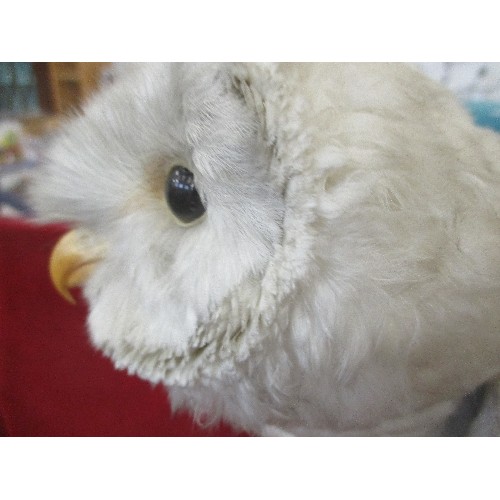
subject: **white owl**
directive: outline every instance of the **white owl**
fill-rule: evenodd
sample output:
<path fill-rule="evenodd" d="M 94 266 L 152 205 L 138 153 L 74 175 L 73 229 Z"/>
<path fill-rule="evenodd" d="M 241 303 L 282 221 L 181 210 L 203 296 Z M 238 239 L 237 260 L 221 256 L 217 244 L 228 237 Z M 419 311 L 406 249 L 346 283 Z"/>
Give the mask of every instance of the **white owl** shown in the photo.
<path fill-rule="evenodd" d="M 196 418 L 207 423 L 222 419 L 250 433 L 268 435 L 403 435 L 496 434 L 500 432 L 500 252 L 500 138 L 476 126 L 450 93 L 409 66 L 394 64 L 243 64 L 144 64 L 126 69 L 65 126 L 39 176 L 34 196 L 41 219 L 70 221 L 76 229 L 55 248 L 51 266 L 55 285 L 67 296 L 69 287 L 82 282 L 90 308 L 88 327 L 93 344 L 111 358 L 117 367 L 168 387 L 174 407 L 188 407 Z"/>

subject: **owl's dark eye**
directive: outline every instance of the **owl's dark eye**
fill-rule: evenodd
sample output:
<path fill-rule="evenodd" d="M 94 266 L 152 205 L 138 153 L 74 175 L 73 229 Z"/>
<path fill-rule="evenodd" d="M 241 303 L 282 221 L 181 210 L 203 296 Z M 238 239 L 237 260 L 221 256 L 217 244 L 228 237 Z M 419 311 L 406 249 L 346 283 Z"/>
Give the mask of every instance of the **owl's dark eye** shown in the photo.
<path fill-rule="evenodd" d="M 188 169 L 182 166 L 176 165 L 171 170 L 168 177 L 166 185 L 166 199 L 169 206 L 174 215 L 183 223 L 187 224 L 193 222 L 201 217 L 205 212 L 205 208 L 202 202 L 195 186 L 193 173 Z"/>

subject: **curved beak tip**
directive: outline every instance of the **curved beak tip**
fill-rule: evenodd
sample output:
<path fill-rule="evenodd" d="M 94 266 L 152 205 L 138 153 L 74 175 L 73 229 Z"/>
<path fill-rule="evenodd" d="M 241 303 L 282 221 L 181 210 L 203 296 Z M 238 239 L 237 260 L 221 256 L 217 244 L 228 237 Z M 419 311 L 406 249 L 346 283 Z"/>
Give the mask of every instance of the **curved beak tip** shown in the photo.
<path fill-rule="evenodd" d="M 67 233 L 58 241 L 51 254 L 49 264 L 49 272 L 52 283 L 61 296 L 72 304 L 76 303 L 69 290 L 74 287 L 84 284 L 92 273 L 96 264 L 102 257 L 102 247 L 92 247 L 86 244 L 84 236 L 78 231 L 71 231 Z"/>

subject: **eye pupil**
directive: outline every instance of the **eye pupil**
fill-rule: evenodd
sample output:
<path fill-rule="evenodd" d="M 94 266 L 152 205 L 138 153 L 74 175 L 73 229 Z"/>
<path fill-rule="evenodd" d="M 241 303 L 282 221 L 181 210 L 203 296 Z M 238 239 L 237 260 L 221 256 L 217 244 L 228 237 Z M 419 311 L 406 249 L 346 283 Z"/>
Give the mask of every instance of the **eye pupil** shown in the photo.
<path fill-rule="evenodd" d="M 204 213 L 205 209 L 195 186 L 193 173 L 188 169 L 182 166 L 176 165 L 171 170 L 167 180 L 166 189 L 166 196 L 167 202 L 174 215 L 183 223 L 190 223 L 201 217 Z"/>

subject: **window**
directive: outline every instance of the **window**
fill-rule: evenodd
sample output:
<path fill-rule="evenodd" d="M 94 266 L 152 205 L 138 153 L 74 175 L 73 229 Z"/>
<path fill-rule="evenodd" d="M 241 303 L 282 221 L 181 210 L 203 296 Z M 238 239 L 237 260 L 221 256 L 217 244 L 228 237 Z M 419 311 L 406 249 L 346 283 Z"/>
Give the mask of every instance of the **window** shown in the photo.
<path fill-rule="evenodd" d="M 36 80 L 32 64 L 27 62 L 2 62 L 0 65 L 0 114 L 5 115 L 17 115 L 36 114 L 40 112 L 37 90 Z"/>

